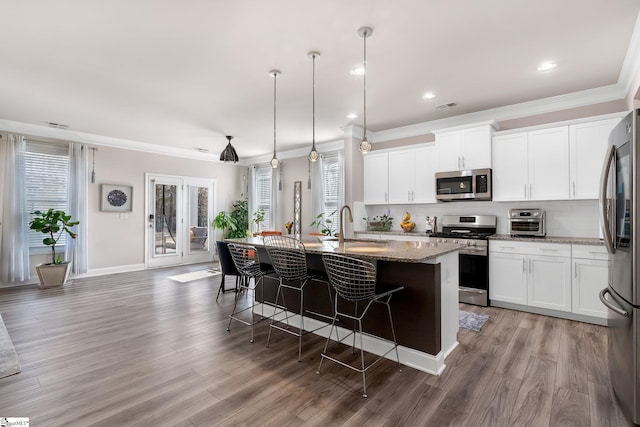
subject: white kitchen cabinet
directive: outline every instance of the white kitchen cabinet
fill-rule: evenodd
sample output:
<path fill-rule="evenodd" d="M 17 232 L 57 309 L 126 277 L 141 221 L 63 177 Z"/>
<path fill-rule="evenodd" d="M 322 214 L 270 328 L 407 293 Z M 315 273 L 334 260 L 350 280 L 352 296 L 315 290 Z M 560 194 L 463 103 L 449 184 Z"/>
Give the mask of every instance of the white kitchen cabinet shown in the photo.
<path fill-rule="evenodd" d="M 573 125 L 569 126 L 570 175 L 571 199 L 598 199 L 600 171 L 602 168 L 608 145 L 608 136 L 620 119 L 611 119 Z"/>
<path fill-rule="evenodd" d="M 540 256 L 534 255 L 528 257 L 528 296 L 527 301 L 530 306 L 562 311 L 571 312 L 572 304 L 571 295 L 571 258 L 559 256 Z"/>
<path fill-rule="evenodd" d="M 435 148 L 434 146 L 390 152 L 388 160 L 389 164 L 389 203 L 394 204 L 435 203 Z"/>
<path fill-rule="evenodd" d="M 527 149 L 528 141 L 527 132 L 496 136 L 493 139 L 493 197 L 493 201 L 518 201 L 527 200 L 528 191 L 528 158 Z"/>
<path fill-rule="evenodd" d="M 569 199 L 569 154 L 568 125 L 546 129 L 495 136 L 492 143 L 493 153 L 493 201 L 550 200 L 558 200 Z"/>
<path fill-rule="evenodd" d="M 384 204 L 388 203 L 389 179 L 388 152 L 380 153 L 369 153 L 364 156 L 363 164 L 364 170 L 363 196 L 365 204 Z"/>
<path fill-rule="evenodd" d="M 490 266 L 490 282 L 489 291 L 491 300 L 567 312 L 571 312 L 571 250 L 570 245 L 562 244 L 542 244 L 523 242 L 513 242 L 491 241 L 489 250 Z"/>
<path fill-rule="evenodd" d="M 489 265 L 490 278 L 489 293 L 489 299 L 497 301 L 501 301 L 523 305 L 527 305 L 527 295 L 526 256 L 518 254 L 494 252 L 490 248 Z"/>
<path fill-rule="evenodd" d="M 572 268 L 573 273 L 572 284 L 572 308 L 574 313 L 604 319 L 608 319 L 608 310 L 599 299 L 599 292 L 607 286 L 608 276 L 608 265 L 606 249 L 604 247 L 584 245 L 573 245 Z"/>
<path fill-rule="evenodd" d="M 528 132 L 529 182 L 529 200 L 558 200 L 569 199 L 569 155 L 568 126 L 562 126 Z"/>
<path fill-rule="evenodd" d="M 437 171 L 448 171 L 487 168 L 491 168 L 491 149 L 492 125 L 483 125 L 464 129 L 440 132 L 436 132 L 436 143 L 438 160 L 437 165 Z"/>

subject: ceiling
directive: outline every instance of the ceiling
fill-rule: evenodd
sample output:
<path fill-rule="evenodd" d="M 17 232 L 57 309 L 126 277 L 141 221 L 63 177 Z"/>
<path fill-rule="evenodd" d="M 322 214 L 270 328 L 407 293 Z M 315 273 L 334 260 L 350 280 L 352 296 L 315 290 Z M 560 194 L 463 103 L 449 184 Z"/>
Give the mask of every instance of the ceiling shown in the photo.
<path fill-rule="evenodd" d="M 316 62 L 316 142 L 321 143 L 341 139 L 344 125 L 362 125 L 363 78 L 349 75 L 349 70 L 363 61 L 363 40 L 356 31 L 364 25 L 374 28 L 367 42 L 367 128 L 373 132 L 618 84 L 640 8 L 638 0 L 546 0 L 526 1 L 504 0 L 270 0 L 206 0 L 14 1 L 2 0 L 3 21 L 0 27 L 0 129 L 18 123 L 47 127 L 47 121 L 67 125 L 69 134 L 106 136 L 134 144 L 140 142 L 196 152 L 197 147 L 209 150 L 208 157 L 217 157 L 226 144 L 225 135 L 234 135 L 233 143 L 241 158 L 269 155 L 273 149 L 273 80 L 268 71 L 278 68 L 282 73 L 277 82 L 277 152 L 308 147 L 312 136 L 312 61 L 306 54 L 315 49 L 322 55 Z M 535 69 L 544 59 L 557 62 L 557 69 L 542 74 Z M 459 106 L 450 112 L 437 112 L 435 106 L 452 102 Z M 426 91 L 435 91 L 437 98 L 430 101 L 421 99 Z M 346 118 L 350 112 L 360 115 L 355 119 Z"/>

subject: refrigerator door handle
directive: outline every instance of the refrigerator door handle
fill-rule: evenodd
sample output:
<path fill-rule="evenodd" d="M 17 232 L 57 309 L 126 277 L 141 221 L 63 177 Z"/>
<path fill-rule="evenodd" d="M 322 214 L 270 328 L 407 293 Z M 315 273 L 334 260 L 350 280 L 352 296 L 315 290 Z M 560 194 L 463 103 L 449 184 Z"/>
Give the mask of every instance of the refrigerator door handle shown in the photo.
<path fill-rule="evenodd" d="M 605 161 L 601 176 L 600 183 L 599 206 L 600 204 L 600 224 L 602 231 L 605 245 L 609 254 L 613 254 L 615 251 L 613 244 L 611 232 L 609 224 L 611 223 L 608 215 L 609 211 L 607 196 L 608 179 L 612 164 L 615 159 L 615 146 L 611 145 L 608 149 L 607 153 L 605 157 Z"/>
<path fill-rule="evenodd" d="M 608 288 L 606 288 L 599 292 L 599 297 L 601 301 L 605 306 L 613 311 L 618 314 L 626 318 L 629 318 L 630 316 L 629 312 L 624 310 L 621 308 L 617 306 L 613 305 L 613 302 L 606 299 L 605 296 L 606 294 L 610 294 L 610 292 Z"/>

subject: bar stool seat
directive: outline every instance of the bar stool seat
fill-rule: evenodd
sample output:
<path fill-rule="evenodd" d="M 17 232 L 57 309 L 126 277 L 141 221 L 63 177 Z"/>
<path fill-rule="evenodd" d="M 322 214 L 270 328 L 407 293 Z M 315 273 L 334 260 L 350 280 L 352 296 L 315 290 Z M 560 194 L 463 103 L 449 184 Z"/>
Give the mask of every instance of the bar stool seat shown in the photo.
<path fill-rule="evenodd" d="M 242 276 L 239 287 L 252 292 L 252 302 L 250 306 L 237 311 L 237 306 L 240 293 L 236 293 L 234 305 L 232 312 L 229 316 L 229 323 L 226 329 L 229 333 L 232 320 L 251 326 L 251 335 L 250 342 L 254 343 L 254 325 L 258 322 L 264 319 L 264 311 L 260 319 L 255 320 L 254 307 L 257 305 L 255 297 L 255 291 L 259 284 L 263 284 L 264 275 L 274 273 L 268 264 L 261 264 L 257 250 L 254 246 L 234 244 L 230 243 L 228 248 L 234 263 L 237 270 Z M 245 311 L 251 311 L 251 320 L 249 321 L 238 316 Z M 260 286 L 263 293 L 264 287 Z"/>
<path fill-rule="evenodd" d="M 304 300 L 304 292 L 306 285 L 312 281 L 325 283 L 327 289 L 330 306 L 334 305 L 330 286 L 325 277 L 312 271 L 307 267 L 306 252 L 304 245 L 301 241 L 295 238 L 286 236 L 271 235 L 264 237 L 264 243 L 275 270 L 279 277 L 279 285 L 277 290 L 274 311 L 271 321 L 266 347 L 269 347 L 272 330 L 276 329 L 298 337 L 298 361 L 301 362 L 302 335 L 312 332 L 328 325 L 324 325 L 310 330 L 305 327 L 305 313 L 310 313 L 328 320 L 333 317 L 322 313 L 315 312 L 305 309 Z M 299 303 L 300 313 L 288 312 L 284 294 L 286 289 L 299 292 L 300 298 Z M 299 324 L 296 330 L 292 329 L 289 320 L 295 316 L 299 316 Z"/>
<path fill-rule="evenodd" d="M 320 375 L 324 358 L 361 373 L 362 373 L 363 385 L 363 397 L 367 398 L 366 383 L 366 371 L 395 349 L 399 372 L 401 369 L 394 327 L 389 303 L 392 296 L 405 288 L 400 286 L 376 282 L 376 266 L 368 261 L 336 254 L 323 254 L 322 257 L 329 280 L 336 292 L 334 316 L 317 372 Z M 363 335 L 370 335 L 363 332 L 362 325 L 362 320 L 374 302 L 386 305 L 393 339 L 393 346 L 371 363 L 365 364 L 363 341 Z M 353 335 L 353 352 L 355 352 L 356 331 L 360 335 L 360 368 L 328 355 L 327 351 L 334 329 L 336 333 L 336 345 Z M 340 339 L 335 323 L 339 319 L 349 319 L 354 321 L 352 331 Z M 354 312 L 349 314 L 339 309 L 339 299 L 354 303 Z M 365 309 L 358 313 L 358 303 L 366 303 Z M 358 326 L 357 331 L 355 326 L 356 322 Z"/>

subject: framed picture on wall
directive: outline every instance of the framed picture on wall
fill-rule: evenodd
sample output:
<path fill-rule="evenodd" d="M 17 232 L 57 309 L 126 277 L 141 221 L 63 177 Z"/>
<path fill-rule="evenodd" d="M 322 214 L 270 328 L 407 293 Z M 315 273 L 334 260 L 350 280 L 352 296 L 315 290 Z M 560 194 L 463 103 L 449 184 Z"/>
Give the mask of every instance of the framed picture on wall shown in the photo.
<path fill-rule="evenodd" d="M 101 211 L 122 212 L 128 212 L 132 210 L 132 186 L 127 185 L 123 185 L 101 184 Z"/>

